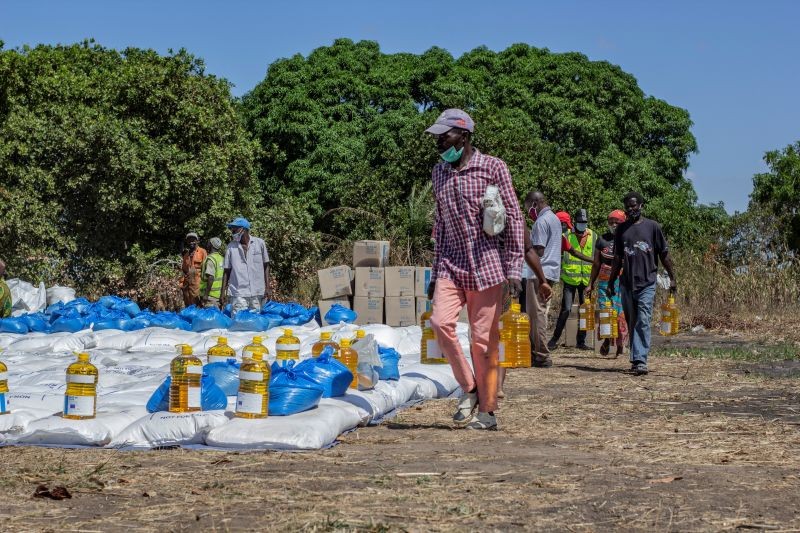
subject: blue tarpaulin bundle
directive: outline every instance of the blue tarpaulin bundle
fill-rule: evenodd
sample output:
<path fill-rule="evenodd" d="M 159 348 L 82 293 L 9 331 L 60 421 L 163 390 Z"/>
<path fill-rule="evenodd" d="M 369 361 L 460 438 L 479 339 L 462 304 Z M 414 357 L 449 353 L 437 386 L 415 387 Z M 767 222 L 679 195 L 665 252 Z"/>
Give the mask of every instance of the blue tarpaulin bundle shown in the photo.
<path fill-rule="evenodd" d="M 313 381 L 304 375 L 296 371 L 294 367 L 294 361 L 288 361 L 286 365 L 278 365 L 276 361 L 272 366 L 272 375 L 269 388 L 269 416 L 287 416 L 308 410 L 317 406 L 323 395 L 323 389 Z"/>
<path fill-rule="evenodd" d="M 323 397 L 327 398 L 344 395 L 353 379 L 353 375 L 349 369 L 343 364 L 333 357 L 333 348 L 330 346 L 326 346 L 320 355 L 316 358 L 305 359 L 295 367 L 295 372 L 301 374 L 320 386 L 323 390 Z"/>

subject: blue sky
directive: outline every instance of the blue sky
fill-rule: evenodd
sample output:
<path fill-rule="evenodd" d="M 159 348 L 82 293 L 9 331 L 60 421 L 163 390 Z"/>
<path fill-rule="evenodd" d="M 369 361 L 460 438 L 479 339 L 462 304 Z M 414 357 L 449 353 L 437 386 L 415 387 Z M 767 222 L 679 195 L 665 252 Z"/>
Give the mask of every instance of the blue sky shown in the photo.
<path fill-rule="evenodd" d="M 422 52 L 435 45 L 457 55 L 483 44 L 496 51 L 520 41 L 556 52 L 579 51 L 594 60 L 608 60 L 634 75 L 645 92 L 690 110 L 700 151 L 692 157 L 688 173 L 703 203 L 723 201 L 730 212 L 746 209 L 754 173 L 764 171 L 763 152 L 800 140 L 800 108 L 798 104 L 800 37 L 800 1 L 678 1 L 664 2 L 528 1 L 510 2 L 356 1 L 231 2 L 189 1 L 0 1 L 0 36 L 7 48 L 42 43 L 73 43 L 92 36 L 102 45 L 120 49 L 129 46 L 152 48 L 160 52 L 183 47 L 206 61 L 207 71 L 232 81 L 235 95 L 242 95 L 263 78 L 271 61 L 298 53 L 305 54 L 340 37 L 376 40 L 384 52 Z"/>

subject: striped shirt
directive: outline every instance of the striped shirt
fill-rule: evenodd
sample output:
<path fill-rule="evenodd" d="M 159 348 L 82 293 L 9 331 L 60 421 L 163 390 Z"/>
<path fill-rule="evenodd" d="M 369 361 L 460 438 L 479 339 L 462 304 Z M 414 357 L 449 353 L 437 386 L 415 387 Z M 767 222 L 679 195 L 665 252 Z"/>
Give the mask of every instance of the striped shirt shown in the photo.
<path fill-rule="evenodd" d="M 459 288 L 469 291 L 480 291 L 511 279 L 520 279 L 523 256 L 523 235 L 524 227 L 518 201 L 507 166 L 501 159 L 483 154 L 473 148 L 473 154 L 466 168 L 457 171 L 450 163 L 441 162 L 433 168 L 432 176 L 436 207 L 434 228 L 435 252 L 431 281 L 441 278 L 449 279 Z M 490 236 L 483 231 L 482 200 L 488 185 L 497 185 L 507 213 L 506 227 L 499 235 Z"/>

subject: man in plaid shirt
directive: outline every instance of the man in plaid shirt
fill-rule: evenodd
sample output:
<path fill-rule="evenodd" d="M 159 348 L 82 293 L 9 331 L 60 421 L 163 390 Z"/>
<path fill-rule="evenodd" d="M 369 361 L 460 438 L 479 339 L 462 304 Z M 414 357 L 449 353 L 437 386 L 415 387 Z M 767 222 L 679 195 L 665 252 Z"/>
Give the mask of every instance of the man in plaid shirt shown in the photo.
<path fill-rule="evenodd" d="M 436 334 L 440 348 L 448 360 L 464 393 L 453 418 L 456 423 L 471 429 L 497 429 L 494 411 L 497 407 L 499 330 L 498 323 L 502 310 L 502 298 L 506 286 L 515 298 L 521 289 L 520 279 L 523 256 L 523 223 L 508 167 L 502 160 L 483 154 L 471 145 L 474 122 L 465 111 L 448 108 L 426 132 L 436 136 L 437 148 L 443 160 L 434 167 L 432 176 L 436 205 L 434 230 L 435 252 L 429 294 L 434 303 L 431 325 Z M 497 185 L 507 214 L 506 226 L 500 234 L 491 236 L 484 232 L 482 201 L 488 185 Z M 471 354 L 474 370 L 468 364 L 456 335 L 456 325 L 459 313 L 466 303 L 471 331 Z"/>

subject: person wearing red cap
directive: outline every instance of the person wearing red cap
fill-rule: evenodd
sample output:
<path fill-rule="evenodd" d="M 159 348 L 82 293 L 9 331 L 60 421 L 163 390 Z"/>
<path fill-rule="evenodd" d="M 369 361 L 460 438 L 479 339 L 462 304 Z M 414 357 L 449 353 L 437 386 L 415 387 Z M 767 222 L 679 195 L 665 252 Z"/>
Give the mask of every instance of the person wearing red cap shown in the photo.
<path fill-rule="evenodd" d="M 588 283 L 596 237 L 593 231 L 588 228 L 588 217 L 585 209 L 580 209 L 576 214 L 576 223 L 574 227 L 570 215 L 564 211 L 560 211 L 555 214 L 562 223 L 562 257 L 560 278 L 562 282 L 562 296 L 561 307 L 552 336 L 548 344 L 549 351 L 555 350 L 568 319 L 573 302 L 577 300 L 581 305 L 584 300 L 584 290 Z M 586 345 L 586 331 L 578 331 L 576 337 L 576 348 L 587 350 L 591 349 Z"/>
<path fill-rule="evenodd" d="M 597 281 L 598 294 L 597 301 L 598 307 L 604 307 L 606 301 L 611 301 L 613 308 L 617 311 L 619 336 L 615 340 L 605 339 L 600 349 L 601 355 L 608 355 L 612 341 L 616 348 L 616 356 L 623 354 L 625 344 L 627 343 L 628 333 L 627 325 L 619 293 L 619 283 L 617 279 L 613 297 L 609 298 L 607 294 L 607 289 L 614 258 L 614 237 L 617 226 L 626 220 L 625 212 L 618 209 L 611 212 L 608 216 L 608 232 L 600 236 L 597 242 L 589 285 L 586 290 L 586 296 L 590 295 L 593 291 Z"/>

